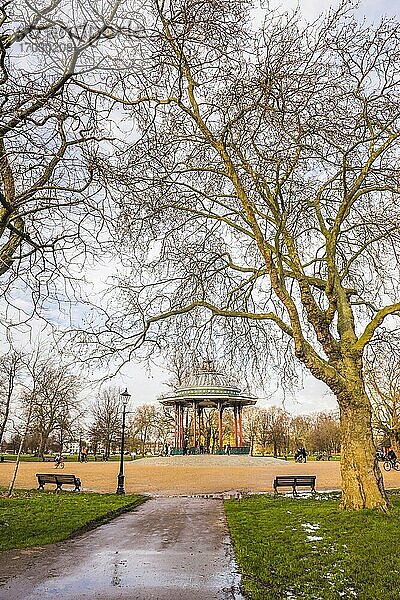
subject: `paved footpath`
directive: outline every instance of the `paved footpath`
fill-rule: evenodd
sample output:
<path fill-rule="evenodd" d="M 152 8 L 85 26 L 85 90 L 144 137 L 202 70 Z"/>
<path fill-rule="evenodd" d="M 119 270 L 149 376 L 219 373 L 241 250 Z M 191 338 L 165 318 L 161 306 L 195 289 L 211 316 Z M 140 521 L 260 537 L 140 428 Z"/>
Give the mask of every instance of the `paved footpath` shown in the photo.
<path fill-rule="evenodd" d="M 105 525 L 72 540 L 39 548 L 5 552 L 0 554 L 1 565 L 0 600 L 194 600 L 242 600 L 239 588 L 240 580 L 229 537 L 223 508 L 222 499 L 176 498 L 154 498 L 130 512 Z"/>

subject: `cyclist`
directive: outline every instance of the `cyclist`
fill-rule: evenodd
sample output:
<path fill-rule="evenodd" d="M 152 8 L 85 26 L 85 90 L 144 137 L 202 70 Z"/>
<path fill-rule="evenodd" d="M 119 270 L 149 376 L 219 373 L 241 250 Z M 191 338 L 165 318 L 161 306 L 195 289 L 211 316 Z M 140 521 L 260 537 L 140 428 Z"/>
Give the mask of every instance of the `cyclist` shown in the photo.
<path fill-rule="evenodd" d="M 55 457 L 54 459 L 55 463 L 55 468 L 59 468 L 57 467 L 63 468 L 64 464 L 63 466 L 64 459 L 60 450 Z"/>
<path fill-rule="evenodd" d="M 388 453 L 387 454 L 387 459 L 391 461 L 393 465 L 394 464 L 395 464 L 397 460 L 397 458 L 396 454 L 393 449 L 389 449 Z"/>

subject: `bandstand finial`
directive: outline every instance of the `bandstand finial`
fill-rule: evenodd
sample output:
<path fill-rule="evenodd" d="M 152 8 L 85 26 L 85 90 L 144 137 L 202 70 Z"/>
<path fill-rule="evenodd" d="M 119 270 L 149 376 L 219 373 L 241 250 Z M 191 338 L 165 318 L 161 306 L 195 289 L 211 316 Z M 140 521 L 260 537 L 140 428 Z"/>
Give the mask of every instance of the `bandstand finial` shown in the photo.
<path fill-rule="evenodd" d="M 211 372 L 209 371 L 213 372 L 215 371 L 215 367 L 213 359 L 207 358 L 203 361 L 202 370 L 204 371 Z"/>

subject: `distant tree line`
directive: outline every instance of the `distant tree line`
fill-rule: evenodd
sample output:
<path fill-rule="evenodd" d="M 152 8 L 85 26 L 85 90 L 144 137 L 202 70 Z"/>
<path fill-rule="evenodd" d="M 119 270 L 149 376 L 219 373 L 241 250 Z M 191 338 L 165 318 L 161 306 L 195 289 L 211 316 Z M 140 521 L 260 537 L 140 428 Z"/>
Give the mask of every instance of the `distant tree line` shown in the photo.
<path fill-rule="evenodd" d="M 0 451 L 10 450 L 16 453 L 21 445 L 22 451 L 42 457 L 46 452 L 67 451 L 78 442 L 88 447 L 95 455 L 107 458 L 120 448 L 122 413 L 119 388 L 105 387 L 89 402 L 81 401 L 87 383 L 61 355 L 45 351 L 28 354 L 18 350 L 13 350 L 0 357 Z M 267 408 L 256 406 L 244 410 L 243 417 L 244 440 L 253 454 L 284 456 L 293 454 L 299 446 L 304 446 L 310 454 L 331 454 L 340 452 L 340 424 L 337 412 L 317 412 L 312 415 L 291 415 L 281 407 L 273 406 Z M 371 366 L 367 374 L 374 410 L 374 428 L 376 445 L 393 446 L 398 453 L 400 435 L 399 370 L 397 360 L 390 358 Z M 127 408 L 126 451 L 140 454 L 161 452 L 167 444 L 173 447 L 175 424 L 173 410 L 160 404 L 145 404 Z M 215 409 L 203 412 L 200 424 L 201 443 L 213 453 L 218 447 L 218 415 Z M 233 416 L 227 410 L 224 415 L 223 430 L 224 444 L 233 444 Z M 190 411 L 186 425 L 189 433 L 192 427 Z"/>
<path fill-rule="evenodd" d="M 81 397 L 86 383 L 58 356 L 34 356 L 16 352 L 11 352 L 0 358 L 2 367 L 0 379 L 0 449 L 17 452 L 20 445 L 23 452 L 32 453 L 42 458 L 46 452 L 67 451 L 78 442 L 88 447 L 96 456 L 100 454 L 106 459 L 120 448 L 122 414 L 119 390 L 115 387 L 108 387 L 101 390 L 92 402 L 84 404 Z M 320 412 L 312 416 L 292 416 L 281 408 L 275 407 L 263 408 L 255 407 L 244 410 L 243 421 L 245 442 L 250 446 L 253 453 L 281 456 L 293 453 L 299 445 L 305 445 L 310 452 L 338 452 L 340 447 L 339 424 L 337 414 Z M 140 454 L 161 452 L 165 445 L 174 446 L 174 411 L 159 404 L 143 404 L 127 411 L 126 451 Z M 203 444 L 212 452 L 216 450 L 218 441 L 218 411 L 211 410 L 203 413 L 200 428 Z M 224 416 L 224 443 L 232 445 L 233 418 L 228 410 Z M 188 431 L 193 427 L 189 413 L 187 424 Z"/>

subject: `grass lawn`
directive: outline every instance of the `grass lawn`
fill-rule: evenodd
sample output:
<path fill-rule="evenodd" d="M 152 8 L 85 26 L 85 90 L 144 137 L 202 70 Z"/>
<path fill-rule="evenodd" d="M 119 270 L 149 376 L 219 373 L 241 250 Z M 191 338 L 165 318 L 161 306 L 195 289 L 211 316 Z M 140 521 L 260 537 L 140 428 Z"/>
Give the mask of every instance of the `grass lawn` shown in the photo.
<path fill-rule="evenodd" d="M 225 509 L 238 563 L 242 573 L 242 582 L 245 598 L 251 600 L 299 599 L 316 600 L 392 600 L 400 598 L 400 494 L 390 495 L 393 507 L 388 515 L 369 510 L 349 512 L 339 510 L 339 494 L 318 494 L 317 499 L 264 496 L 247 496 L 240 501 L 230 500 L 225 502 Z"/>
<path fill-rule="evenodd" d="M 146 498 L 135 495 L 127 495 L 63 492 L 58 493 L 16 490 L 11 498 L 7 498 L 0 493 L 0 550 L 36 546 L 63 540 L 79 532 L 90 529 L 99 524 L 103 523 L 143 502 Z"/>

